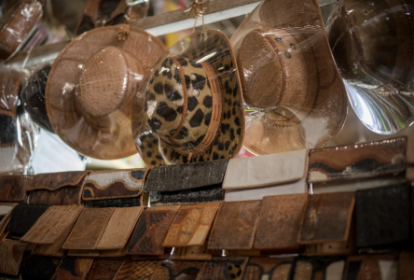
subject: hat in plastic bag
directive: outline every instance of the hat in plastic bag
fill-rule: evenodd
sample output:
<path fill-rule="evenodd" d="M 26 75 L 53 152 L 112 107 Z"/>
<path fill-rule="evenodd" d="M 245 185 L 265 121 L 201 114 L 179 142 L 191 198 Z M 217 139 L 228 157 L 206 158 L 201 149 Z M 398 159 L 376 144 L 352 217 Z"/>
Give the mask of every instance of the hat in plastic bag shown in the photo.
<path fill-rule="evenodd" d="M 36 1 L 15 1 L 14 5 L 7 8 L 9 9 L 0 19 L 0 60 L 4 60 L 6 59 L 16 52 L 26 39 L 28 35 L 42 15 L 42 5 Z"/>
<path fill-rule="evenodd" d="M 303 1 L 264 1 L 244 22 L 231 40 L 236 44 L 237 59 L 240 70 L 244 72 L 241 76 L 247 118 L 244 145 L 248 150 L 256 154 L 268 154 L 324 146 L 338 134 L 344 123 L 347 113 L 347 105 L 346 92 L 332 56 L 323 26 L 320 10 L 316 1 L 309 0 Z"/>
<path fill-rule="evenodd" d="M 53 133 L 53 130 L 51 126 L 47 115 L 45 101 L 45 90 L 47 82 L 48 75 L 52 66 L 46 65 L 39 69 L 34 72 L 30 77 L 27 82 L 24 86 L 21 93 L 21 97 L 24 106 L 26 110 L 30 115 L 33 121 L 41 127 L 46 130 Z"/>
<path fill-rule="evenodd" d="M 146 113 L 144 117 L 139 113 L 133 118 L 137 146 L 145 163 L 150 166 L 168 164 L 215 160 L 236 157 L 241 147 L 244 130 L 244 116 L 240 84 L 235 57 L 229 41 L 225 35 L 218 31 L 207 30 L 195 33 L 184 38 L 169 50 L 169 54 L 159 61 L 153 69 L 146 86 L 140 92 L 145 94 L 145 101 L 142 97 L 136 99 L 137 108 L 134 112 L 140 112 L 140 107 L 144 105 Z"/>
<path fill-rule="evenodd" d="M 126 0 L 88 0 L 85 5 L 85 6 L 82 18 L 77 27 L 76 34 L 79 35 L 94 28 L 98 27 L 114 25 L 118 24 L 122 24 L 126 22 L 126 14 L 128 7 Z"/>
<path fill-rule="evenodd" d="M 328 37 L 336 63 L 347 88 L 350 103 L 358 117 L 370 130 L 380 134 L 390 134 L 395 133 L 409 126 L 414 120 L 414 100 L 413 96 L 414 86 L 414 17 L 413 13 L 414 1 L 395 1 L 391 0 L 373 1 L 341 0 L 333 10 L 327 22 Z"/>
<path fill-rule="evenodd" d="M 4 67 L 5 68 L 0 68 L 0 173 L 9 173 L 22 172 L 29 161 L 33 146 L 34 139 L 32 139 L 34 129 L 31 123 L 30 118 L 26 118 L 21 106 L 19 106 L 18 98 L 20 86 L 25 77 L 24 73 L 13 69 Z"/>
<path fill-rule="evenodd" d="M 131 131 L 132 100 L 144 76 L 161 56 L 165 52 L 165 47 L 158 39 L 139 29 L 123 25 L 118 26 L 102 27 L 85 33 L 73 40 L 59 55 L 55 61 L 50 72 L 46 88 L 46 107 L 50 123 L 55 133 L 61 137 L 63 141 L 80 153 L 97 159 L 115 159 L 127 157 L 136 153 Z"/>

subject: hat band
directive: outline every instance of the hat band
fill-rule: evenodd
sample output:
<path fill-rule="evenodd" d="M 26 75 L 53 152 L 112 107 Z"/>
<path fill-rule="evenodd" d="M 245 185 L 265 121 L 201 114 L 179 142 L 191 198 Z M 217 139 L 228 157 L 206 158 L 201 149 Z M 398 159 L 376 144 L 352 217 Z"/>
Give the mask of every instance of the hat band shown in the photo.
<path fill-rule="evenodd" d="M 212 114 L 209 126 L 203 139 L 197 146 L 190 150 L 174 150 L 177 152 L 184 155 L 195 156 L 199 156 L 204 154 L 210 147 L 213 142 L 216 138 L 218 129 L 220 125 L 222 113 L 222 104 L 221 95 L 222 89 L 218 79 L 217 74 L 211 66 L 208 63 L 204 62 L 200 64 L 202 65 L 207 75 L 209 82 L 212 94 Z"/>

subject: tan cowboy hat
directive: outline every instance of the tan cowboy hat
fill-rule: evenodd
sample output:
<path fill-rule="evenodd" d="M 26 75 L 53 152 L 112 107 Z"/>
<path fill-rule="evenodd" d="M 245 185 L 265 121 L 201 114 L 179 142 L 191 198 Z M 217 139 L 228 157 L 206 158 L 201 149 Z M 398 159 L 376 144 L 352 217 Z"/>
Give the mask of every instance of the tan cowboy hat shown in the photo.
<path fill-rule="evenodd" d="M 225 35 L 218 31 L 209 30 L 198 32 L 186 37 L 170 49 L 168 54 L 159 61 L 153 69 L 148 81 L 138 95 L 146 98 L 136 98 L 136 106 L 134 112 L 133 124 L 137 147 L 145 163 L 149 166 L 215 160 L 236 157 L 242 145 L 244 130 L 244 117 L 240 83 L 235 56 L 229 41 Z M 140 114 L 142 107 L 145 107 L 145 115 Z"/>
<path fill-rule="evenodd" d="M 368 129 L 380 134 L 393 134 L 409 126 L 414 120 L 414 100 L 413 96 L 414 86 L 414 16 L 412 12 L 414 4 L 412 1 L 402 1 L 386 0 L 376 1 L 374 6 L 370 1 L 341 0 L 332 12 L 327 22 L 327 32 L 333 55 L 346 86 L 351 105 L 359 118 Z"/>
<path fill-rule="evenodd" d="M 161 56 L 165 50 L 164 46 L 158 39 L 139 29 L 124 25 L 98 28 L 87 32 L 73 40 L 58 56 L 50 72 L 46 88 L 46 107 L 50 123 L 55 133 L 61 137 L 63 141 L 80 153 L 97 159 L 116 159 L 126 157 L 136 153 L 131 132 L 131 126 L 132 100 L 144 76 Z"/>
<path fill-rule="evenodd" d="M 238 66 L 243 73 L 241 77 L 246 108 L 246 131 L 244 145 L 248 150 L 255 154 L 268 154 L 324 146 L 338 134 L 344 123 L 347 113 L 347 99 L 344 86 L 333 59 L 325 33 L 318 3 L 312 0 L 274 1 L 265 0 L 245 21 L 232 39 L 236 49 Z M 255 24 L 258 17 L 260 24 Z"/>

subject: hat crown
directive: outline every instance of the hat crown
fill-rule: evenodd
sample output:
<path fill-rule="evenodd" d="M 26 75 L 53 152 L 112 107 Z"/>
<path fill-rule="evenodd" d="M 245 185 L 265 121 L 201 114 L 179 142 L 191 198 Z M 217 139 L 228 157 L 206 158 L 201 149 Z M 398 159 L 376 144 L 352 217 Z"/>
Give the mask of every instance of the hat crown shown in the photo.
<path fill-rule="evenodd" d="M 150 107 L 146 112 L 152 111 L 149 121 L 149 125 L 157 136 L 161 138 L 164 142 L 173 147 L 178 151 L 185 153 L 198 146 L 204 139 L 209 127 L 213 110 L 212 101 L 212 91 L 209 76 L 204 67 L 209 67 L 186 58 L 179 58 L 169 57 L 155 67 L 153 76 L 150 81 L 147 94 L 147 103 Z"/>
<path fill-rule="evenodd" d="M 238 58 L 240 66 L 249 74 L 242 76 L 244 87 L 244 95 L 246 104 L 254 108 L 261 110 L 270 110 L 275 113 L 272 117 L 275 121 L 292 121 L 299 122 L 306 117 L 309 112 L 312 108 L 316 98 L 316 83 L 310 83 L 317 80 L 316 75 L 315 63 L 313 55 L 309 50 L 311 47 L 308 42 L 301 41 L 301 35 L 300 31 L 280 29 L 266 30 L 259 29 L 253 31 L 246 36 L 242 43 Z"/>
<path fill-rule="evenodd" d="M 101 128 L 112 125 L 117 122 L 119 123 L 122 118 L 125 118 L 132 112 L 128 105 L 128 101 L 132 98 L 138 83 L 136 76 L 139 72 L 138 63 L 132 56 L 116 47 L 108 46 L 95 54 L 87 61 L 82 72 L 76 97 L 81 113 L 90 125 Z"/>

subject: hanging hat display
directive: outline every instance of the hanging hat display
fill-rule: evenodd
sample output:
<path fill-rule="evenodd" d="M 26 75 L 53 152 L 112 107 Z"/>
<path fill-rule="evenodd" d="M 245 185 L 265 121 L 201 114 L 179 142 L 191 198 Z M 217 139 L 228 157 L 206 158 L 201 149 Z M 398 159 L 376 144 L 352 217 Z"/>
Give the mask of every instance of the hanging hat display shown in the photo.
<path fill-rule="evenodd" d="M 34 137 L 35 130 L 29 117 L 24 112 L 19 104 L 19 93 L 20 87 L 25 77 L 25 73 L 3 66 L 0 70 L 0 160 L 0 173 L 21 173 L 28 163 L 31 155 L 34 143 Z"/>
<path fill-rule="evenodd" d="M 7 5 L 7 11 L 4 11 L 4 15 L 0 19 L 0 60 L 5 60 L 16 52 L 20 48 L 35 25 L 42 15 L 42 5 L 37 1 L 25 1 L 15 1 L 12 6 Z"/>
<path fill-rule="evenodd" d="M 135 98 L 135 103 L 133 121 L 134 135 L 138 149 L 145 163 L 149 166 L 215 160 L 236 157 L 242 145 L 244 130 L 244 117 L 240 83 L 235 56 L 229 41 L 225 35 L 218 31 L 207 30 L 198 32 L 184 38 L 172 47 L 168 52 L 154 67 L 148 79 Z M 143 107 L 145 114 L 141 114 Z"/>
<path fill-rule="evenodd" d="M 334 58 L 342 77 L 345 82 L 350 103 L 356 114 L 366 127 L 376 133 L 383 134 L 393 134 L 409 126 L 414 120 L 414 100 L 413 96 L 414 86 L 414 18 L 413 13 L 414 5 L 412 1 L 395 1 L 389 0 L 373 1 L 341 0 L 329 17 L 327 24 L 327 31 Z"/>
<path fill-rule="evenodd" d="M 25 109 L 30 115 L 30 116 L 34 122 L 44 129 L 50 132 L 54 132 L 51 126 L 47 115 L 45 103 L 45 91 L 47 80 L 51 67 L 50 65 L 46 65 L 35 71 L 30 77 L 27 82 L 24 86 L 21 93 L 21 98 Z"/>
<path fill-rule="evenodd" d="M 317 2 L 312 0 L 298 1 L 265 1 L 257 7 L 237 30 L 231 40 L 235 48 L 242 81 L 244 98 L 246 106 L 246 129 L 244 145 L 248 150 L 258 155 L 325 146 L 338 134 L 344 123 L 347 113 L 347 103 L 345 89 L 331 54 L 324 29 L 320 10 Z M 293 13 L 302 15 L 293 17 Z"/>
<path fill-rule="evenodd" d="M 127 23 L 128 19 L 137 20 L 146 16 L 149 6 L 148 1 L 137 1 L 123 0 L 88 0 L 86 3 L 82 18 L 77 27 L 76 34 L 79 35 L 85 32 L 98 27 L 114 25 Z"/>
<path fill-rule="evenodd" d="M 74 40 L 60 53 L 50 71 L 46 89 L 46 107 L 50 123 L 56 134 L 60 136 L 63 141 L 80 153 L 97 159 L 117 159 L 127 157 L 136 153 L 131 131 L 132 100 L 143 78 L 165 51 L 165 47 L 158 39 L 139 29 L 123 25 L 98 28 L 85 33 Z"/>

